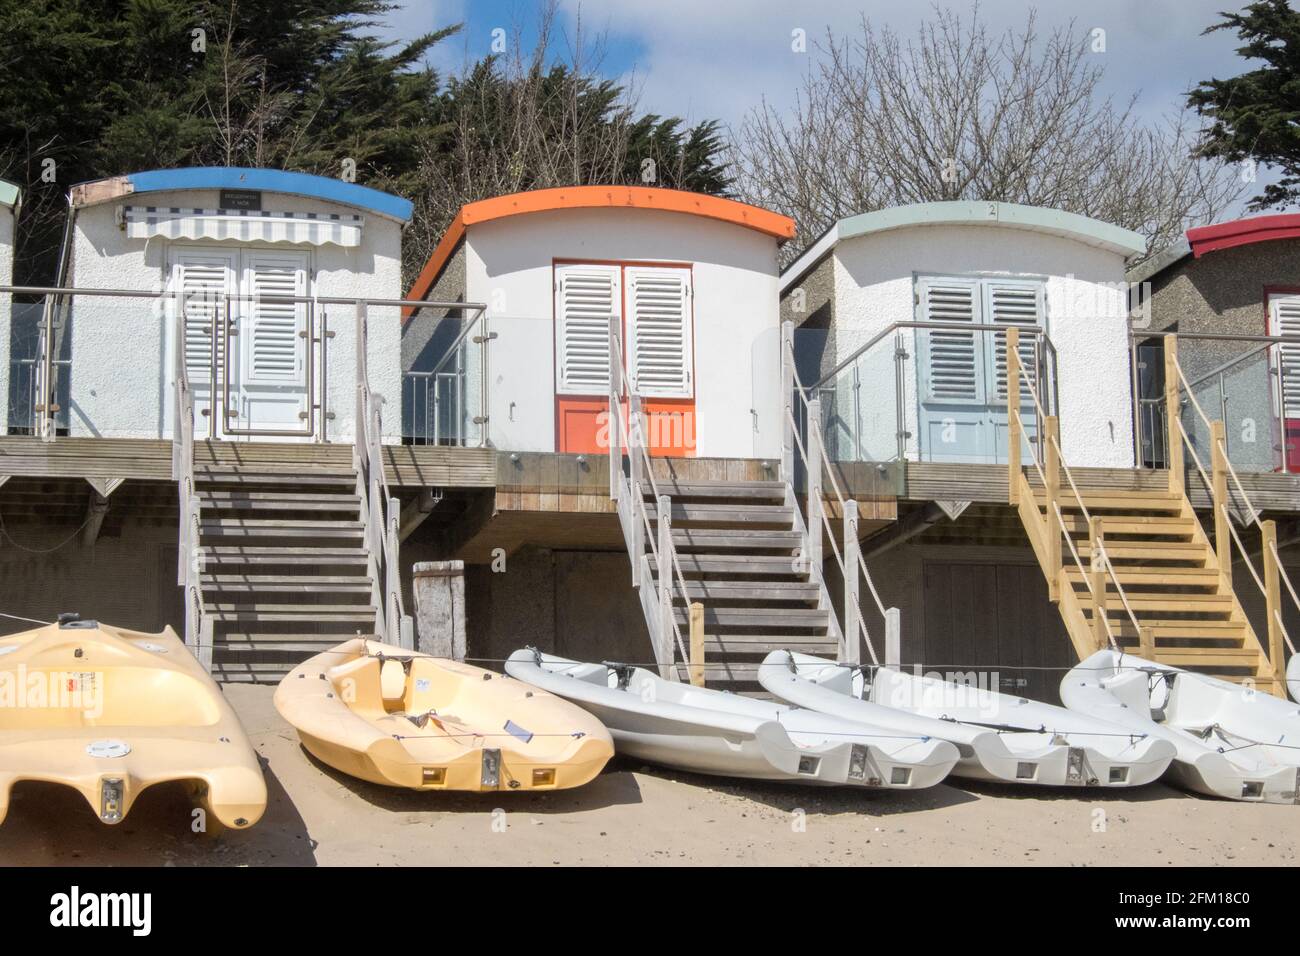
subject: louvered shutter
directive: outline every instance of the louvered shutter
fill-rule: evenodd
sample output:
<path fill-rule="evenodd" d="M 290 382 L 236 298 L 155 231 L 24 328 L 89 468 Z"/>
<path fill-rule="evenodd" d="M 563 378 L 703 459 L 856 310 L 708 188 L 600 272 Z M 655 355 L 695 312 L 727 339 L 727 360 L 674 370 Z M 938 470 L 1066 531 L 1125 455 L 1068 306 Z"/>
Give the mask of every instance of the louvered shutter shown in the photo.
<path fill-rule="evenodd" d="M 1283 415 L 1286 419 L 1300 419 L 1300 345 L 1284 344 L 1278 346 L 1281 384 Z M 1269 301 L 1271 323 L 1270 334 L 1277 335 L 1300 336 L 1300 295 L 1272 296 Z"/>
<path fill-rule="evenodd" d="M 975 333 L 943 330 L 923 330 L 919 337 L 921 344 L 921 365 L 925 402 L 967 404 L 981 401 L 983 396 L 983 378 L 981 337 Z M 978 322 L 978 286 L 971 281 L 925 279 L 920 282 L 918 290 L 921 317 L 924 321 L 972 325 Z"/>
<path fill-rule="evenodd" d="M 1041 283 L 985 280 L 984 284 L 987 321 L 995 326 L 1046 327 L 1043 318 L 1043 289 Z M 1037 336 L 1022 334 L 1018 350 L 1022 369 L 1021 388 L 1022 403 L 1029 403 L 1031 399 L 1029 384 L 1037 382 L 1036 349 Z M 1007 397 L 1006 333 L 994 333 L 994 340 L 992 377 L 995 383 L 995 395 L 990 397 L 991 402 L 1005 405 Z"/>
<path fill-rule="evenodd" d="M 611 319 L 622 314 L 619 269 L 612 266 L 582 265 L 556 267 L 555 309 L 557 330 L 556 369 L 557 393 L 573 395 L 607 395 L 609 388 L 609 332 Z"/>
<path fill-rule="evenodd" d="M 176 256 L 173 273 L 173 288 L 180 293 L 180 308 L 183 315 L 185 364 L 192 387 L 206 390 L 210 383 L 210 371 L 212 360 L 212 337 L 217 321 L 225 316 L 225 293 L 232 291 L 234 267 L 233 256 L 192 252 L 182 252 Z M 218 348 L 217 361 L 219 368 L 223 360 L 222 349 Z"/>
<path fill-rule="evenodd" d="M 298 334 L 305 329 L 305 304 L 274 301 L 267 297 L 305 295 L 306 269 L 305 256 L 246 256 L 242 307 L 246 312 L 246 320 L 243 324 L 244 334 L 249 338 L 243 344 L 244 368 L 244 384 L 296 384 L 303 380 L 305 368 L 305 341 Z"/>
<path fill-rule="evenodd" d="M 636 267 L 626 269 L 628 314 L 629 366 L 638 392 L 642 397 L 689 398 L 692 394 L 691 274 L 689 269 Z"/>

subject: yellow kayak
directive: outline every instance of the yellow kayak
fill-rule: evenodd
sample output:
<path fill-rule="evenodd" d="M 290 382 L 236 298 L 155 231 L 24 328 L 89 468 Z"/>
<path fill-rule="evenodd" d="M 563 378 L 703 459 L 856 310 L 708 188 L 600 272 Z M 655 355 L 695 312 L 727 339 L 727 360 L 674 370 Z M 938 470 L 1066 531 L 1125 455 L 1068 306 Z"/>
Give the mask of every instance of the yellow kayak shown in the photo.
<path fill-rule="evenodd" d="M 286 676 L 275 692 L 276 709 L 299 733 L 304 747 L 319 760 L 347 774 L 377 784 L 423 790 L 485 791 L 562 789 L 580 786 L 595 777 L 614 753 L 610 733 L 596 717 L 558 697 L 502 675 L 448 659 L 436 658 L 359 637 L 305 661 Z"/>
<path fill-rule="evenodd" d="M 119 629 L 92 621 L 71 620 L 0 638 L 0 822 L 6 817 L 12 786 L 18 781 L 39 781 L 65 785 L 81 792 L 103 823 L 117 824 L 127 815 L 139 793 L 156 784 L 175 780 L 191 785 L 208 814 L 225 827 L 244 829 L 256 823 L 266 808 L 267 792 L 258 759 L 236 716 L 215 683 L 170 628 L 156 634 Z"/>

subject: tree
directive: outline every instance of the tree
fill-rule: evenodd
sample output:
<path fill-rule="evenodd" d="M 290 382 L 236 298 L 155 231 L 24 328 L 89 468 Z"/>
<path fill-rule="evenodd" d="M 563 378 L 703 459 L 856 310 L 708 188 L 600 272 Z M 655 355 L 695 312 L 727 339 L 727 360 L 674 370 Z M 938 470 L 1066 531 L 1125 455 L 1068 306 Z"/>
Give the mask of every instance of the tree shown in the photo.
<path fill-rule="evenodd" d="M 408 276 L 424 262 L 462 204 L 497 195 L 559 186 L 595 184 L 649 185 L 726 195 L 732 185 L 719 123 L 708 119 L 688 128 L 680 118 L 638 113 L 633 90 L 601 75 L 603 39 L 588 43 L 580 21 L 562 54 L 555 24 L 556 4 L 551 0 L 541 6 L 535 22 L 536 40 L 527 46 L 518 27 L 507 45 L 512 54 L 496 54 L 480 60 L 449 81 L 444 101 L 448 135 L 430 143 L 421 168 L 415 229 L 408 231 L 405 256 Z"/>
<path fill-rule="evenodd" d="M 1234 78 L 1204 80 L 1189 94 L 1188 103 L 1211 121 L 1202 134 L 1202 154 L 1233 162 L 1266 164 L 1282 171 L 1280 181 L 1267 184 L 1248 206 L 1254 210 L 1293 203 L 1300 199 L 1300 14 L 1284 0 L 1257 0 L 1239 13 L 1220 13 L 1224 19 L 1204 32 L 1233 29 L 1244 44 L 1236 50 L 1241 57 L 1263 61 L 1265 65 Z"/>
<path fill-rule="evenodd" d="M 411 39 L 396 50 L 371 38 L 370 31 L 395 5 L 383 0 L 0 0 L 0 176 L 16 181 L 25 191 L 15 275 L 19 282 L 52 280 L 68 188 L 78 182 L 145 169 L 198 165 L 271 166 L 337 176 L 350 158 L 359 182 L 408 195 L 420 185 L 415 175 L 427 143 L 443 134 L 441 78 L 421 64 L 426 50 L 458 29 L 454 26 Z"/>
<path fill-rule="evenodd" d="M 840 39 L 828 34 L 788 116 L 765 102 L 746 117 L 737 137 L 738 189 L 744 198 L 794 216 L 804 236 L 814 236 L 844 216 L 901 204 L 958 199 L 998 200 L 1057 208 L 1112 222 L 1146 234 L 1154 252 L 1192 224 L 1214 218 L 1244 191 L 1232 170 L 1194 157 L 1195 134 L 1184 114 L 1147 127 L 1135 122 L 1132 101 L 1119 105 L 1099 95 L 1102 68 L 1089 61 L 1091 37 L 1078 37 L 1072 25 L 1040 39 L 1032 10 L 1023 30 L 991 37 L 976 10 L 965 25 L 952 11 L 939 9 L 911 41 L 863 20 L 857 35 Z"/>

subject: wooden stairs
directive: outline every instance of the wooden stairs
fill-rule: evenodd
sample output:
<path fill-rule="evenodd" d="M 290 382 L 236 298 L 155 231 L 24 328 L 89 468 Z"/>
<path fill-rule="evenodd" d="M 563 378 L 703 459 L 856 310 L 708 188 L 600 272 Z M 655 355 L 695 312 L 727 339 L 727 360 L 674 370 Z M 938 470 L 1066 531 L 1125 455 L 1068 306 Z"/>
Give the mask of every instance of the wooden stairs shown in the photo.
<path fill-rule="evenodd" d="M 1065 526 L 1049 513 L 1047 491 L 1034 492 L 1030 513 L 1038 519 L 1026 525 L 1072 641 L 1081 658 L 1108 644 L 1112 636 L 1121 648 L 1159 662 L 1235 681 L 1251 680 L 1261 690 L 1273 692 L 1273 673 L 1267 652 L 1248 620 L 1228 576 L 1221 572 L 1218 555 L 1185 495 L 1177 491 L 1080 490 L 1094 527 L 1090 528 L 1076 497 L 1067 489 L 1058 498 Z M 1051 555 L 1042 530 L 1054 528 L 1069 536 L 1085 568 L 1080 569 L 1067 545 L 1063 554 Z M 1098 542 L 1110 561 L 1115 574 L 1095 569 L 1093 558 Z M 1101 624 L 1092 591 L 1100 585 L 1105 592 L 1103 613 L 1110 629 Z"/>
<path fill-rule="evenodd" d="M 220 681 L 276 682 L 300 661 L 359 633 L 374 634 L 377 629 L 376 608 L 356 470 L 346 465 L 278 466 L 260 462 L 254 465 L 198 464 L 193 475 L 199 504 L 198 572 L 205 612 L 213 621 L 213 676 Z"/>
<path fill-rule="evenodd" d="M 788 648 L 835 658 L 838 648 L 823 590 L 802 561 L 803 542 L 792 506 L 786 504 L 787 485 L 781 481 L 699 482 L 660 480 L 657 491 L 671 500 L 669 516 L 671 538 L 688 594 L 683 596 L 679 585 L 672 589 L 676 619 L 684 639 L 689 634 L 689 601 L 704 604 L 704 677 L 707 687 L 760 696 L 757 665 L 769 651 Z M 649 487 L 643 484 L 646 512 L 658 536 L 658 507 Z M 639 558 L 647 563 L 658 588 L 661 570 L 648 544 Z M 680 664 L 679 676 L 687 680 L 686 665 Z"/>

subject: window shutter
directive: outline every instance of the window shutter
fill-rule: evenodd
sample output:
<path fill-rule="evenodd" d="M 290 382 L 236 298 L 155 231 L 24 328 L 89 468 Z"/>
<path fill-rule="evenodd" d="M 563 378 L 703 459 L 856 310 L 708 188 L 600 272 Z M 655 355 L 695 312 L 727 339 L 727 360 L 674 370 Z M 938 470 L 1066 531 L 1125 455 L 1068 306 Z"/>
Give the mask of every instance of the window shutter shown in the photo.
<path fill-rule="evenodd" d="M 1300 345 L 1284 344 L 1279 346 L 1279 355 L 1283 416 L 1287 419 L 1300 418 Z M 1270 296 L 1271 335 L 1300 336 L 1300 295 Z"/>
<path fill-rule="evenodd" d="M 184 321 L 184 347 L 186 367 L 192 386 L 206 388 L 209 382 L 209 372 L 212 361 L 212 335 L 218 321 L 224 319 L 226 306 L 224 294 L 232 290 L 233 264 L 231 257 L 193 253 L 181 253 L 176 260 L 173 275 L 173 288 L 180 292 Z M 218 367 L 224 361 L 220 347 L 217 356 Z"/>
<path fill-rule="evenodd" d="M 617 267 L 581 265 L 556 267 L 556 315 L 557 319 L 556 380 L 558 393 L 576 395 L 606 395 L 609 389 L 609 331 L 611 319 L 621 314 L 620 278 Z"/>
<path fill-rule="evenodd" d="M 297 257 L 259 256 L 247 259 L 243 307 L 251 312 L 245 326 L 250 339 L 244 346 L 246 383 L 292 384 L 301 380 L 304 373 L 305 341 L 300 339 L 299 332 L 305 328 L 305 303 L 265 301 L 265 297 L 305 295 L 306 281 L 305 262 Z"/>
<path fill-rule="evenodd" d="M 1042 301 L 1043 291 L 1041 283 L 986 281 L 987 306 L 990 324 L 998 326 L 1017 326 L 1023 328 L 1044 327 Z M 1031 402 L 1030 382 L 1037 386 L 1036 348 L 1037 336 L 1022 335 L 1018 349 L 1022 371 L 1021 386 L 1022 403 Z M 993 373 L 996 390 L 994 401 L 1005 404 L 1007 397 L 1006 333 L 994 333 Z"/>
<path fill-rule="evenodd" d="M 692 394 L 692 346 L 690 296 L 691 292 L 690 270 L 677 268 L 639 268 L 628 268 L 628 313 L 629 364 L 638 393 L 644 397 L 689 398 Z"/>
<path fill-rule="evenodd" d="M 934 402 L 973 403 L 982 399 L 981 343 L 977 334 L 943 330 L 921 330 L 922 353 L 920 361 L 924 383 L 925 400 Z M 923 321 L 973 325 L 978 322 L 977 286 L 972 282 L 957 280 L 923 280 L 918 288 Z"/>

